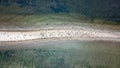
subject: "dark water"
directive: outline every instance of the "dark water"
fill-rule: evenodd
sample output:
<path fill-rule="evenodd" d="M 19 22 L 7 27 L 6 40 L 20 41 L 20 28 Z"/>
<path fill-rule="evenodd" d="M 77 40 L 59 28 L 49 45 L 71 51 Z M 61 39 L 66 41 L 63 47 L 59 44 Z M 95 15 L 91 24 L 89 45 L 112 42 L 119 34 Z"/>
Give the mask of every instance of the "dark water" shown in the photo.
<path fill-rule="evenodd" d="M 26 45 L 22 45 L 22 47 L 19 46 L 21 45 L 17 45 L 16 44 L 17 48 L 9 49 L 13 47 L 9 47 L 11 46 L 5 47 L 1 46 L 1 48 L 7 49 L 5 50 L 1 50 L 0 53 L 0 68 L 120 68 L 120 43 L 114 42 L 100 42 L 96 41 L 92 42 L 88 42 L 72 41 L 63 41 L 61 42 L 54 42 L 42 43 L 38 43 Z"/>
<path fill-rule="evenodd" d="M 25 15 L 38 14 L 36 15 L 41 14 L 49 14 L 54 13 L 52 14 L 65 13 L 77 13 L 79 15 L 83 15 L 87 16 L 91 18 L 99 18 L 111 20 L 116 21 L 120 21 L 120 0 L 0 0 L 0 14 L 16 14 Z"/>

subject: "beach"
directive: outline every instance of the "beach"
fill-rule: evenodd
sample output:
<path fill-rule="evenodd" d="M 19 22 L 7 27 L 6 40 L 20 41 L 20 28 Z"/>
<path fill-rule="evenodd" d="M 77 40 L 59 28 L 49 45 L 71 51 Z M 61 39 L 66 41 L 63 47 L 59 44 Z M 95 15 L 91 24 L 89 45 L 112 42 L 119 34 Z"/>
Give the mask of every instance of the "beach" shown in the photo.
<path fill-rule="evenodd" d="M 40 40 L 45 39 L 47 40 L 52 39 L 56 40 L 60 39 L 73 40 L 96 40 L 111 41 L 116 41 L 120 42 L 120 32 L 118 31 L 103 30 L 99 29 L 90 28 L 79 26 L 59 26 L 57 27 L 49 27 L 47 28 L 27 30 L 28 29 L 24 30 L 0 30 L 0 42 L 8 42 L 12 41 L 12 42 L 16 41 L 14 42 L 21 41 L 27 41 L 42 39 Z"/>

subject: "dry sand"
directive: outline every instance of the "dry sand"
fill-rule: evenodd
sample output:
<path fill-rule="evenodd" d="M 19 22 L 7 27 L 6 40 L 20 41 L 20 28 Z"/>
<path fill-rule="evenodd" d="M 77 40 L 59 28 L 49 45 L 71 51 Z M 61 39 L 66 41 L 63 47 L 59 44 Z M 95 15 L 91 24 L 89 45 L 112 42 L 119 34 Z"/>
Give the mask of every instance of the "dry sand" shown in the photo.
<path fill-rule="evenodd" d="M 41 39 L 41 40 L 44 39 L 48 40 L 52 39 L 56 40 L 54 39 L 73 40 L 98 40 L 111 41 L 115 41 L 120 42 L 120 32 L 107 30 L 103 30 L 90 28 L 77 26 L 64 26 L 60 27 L 61 26 L 57 27 L 49 27 L 44 29 L 44 28 L 37 30 L 38 29 L 32 30 L 0 30 L 0 42 L 10 42 L 25 41 Z"/>

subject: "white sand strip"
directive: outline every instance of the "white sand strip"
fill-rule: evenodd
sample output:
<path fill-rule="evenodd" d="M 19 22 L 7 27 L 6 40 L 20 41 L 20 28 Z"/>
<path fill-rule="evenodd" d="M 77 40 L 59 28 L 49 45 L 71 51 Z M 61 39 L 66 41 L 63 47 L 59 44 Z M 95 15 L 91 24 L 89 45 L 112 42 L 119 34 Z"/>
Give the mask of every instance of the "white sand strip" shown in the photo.
<path fill-rule="evenodd" d="M 104 38 L 108 38 L 109 40 L 109 38 L 114 41 L 120 41 L 120 32 L 112 32 L 99 30 L 84 28 L 71 29 L 67 28 L 69 29 L 66 28 L 66 29 L 59 28 L 61 29 L 46 29 L 34 31 L 35 30 L 31 31 L 30 30 L 28 31 L 24 31 L 20 30 L 16 31 L 2 30 L 0 32 L 0 41 L 17 41 L 28 40 L 39 39 L 43 39 L 58 38 L 65 38 L 74 39 L 78 39 L 80 40 L 82 38 L 92 38 L 94 39 L 103 38 L 103 40 L 105 40 Z"/>

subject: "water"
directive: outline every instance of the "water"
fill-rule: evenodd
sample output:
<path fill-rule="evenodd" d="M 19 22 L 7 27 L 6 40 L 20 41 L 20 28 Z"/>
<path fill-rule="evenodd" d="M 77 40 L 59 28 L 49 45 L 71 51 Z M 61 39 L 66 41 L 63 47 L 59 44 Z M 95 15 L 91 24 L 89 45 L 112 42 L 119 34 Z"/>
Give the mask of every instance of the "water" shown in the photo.
<path fill-rule="evenodd" d="M 111 42 L 95 41 L 91 42 L 77 41 L 57 41 L 59 42 L 55 42 L 39 43 L 30 44 L 18 45 L 14 45 L 14 47 L 10 46 L 1 46 L 0 57 L 0 68 L 120 68 L 120 64 L 119 66 L 120 60 L 120 43 L 118 42 Z M 3 48 L 4 50 L 1 49 Z"/>
<path fill-rule="evenodd" d="M 85 15 L 89 17 L 95 18 L 99 18 L 111 20 L 120 22 L 120 13 L 118 12 L 120 12 L 119 8 L 120 10 L 120 3 L 119 5 L 120 0 L 115 1 L 113 0 L 70 0 L 72 1 L 68 0 L 43 0 L 45 1 L 41 0 L 13 0 L 15 1 L 11 0 L 0 0 L 0 14 L 19 14 L 17 15 L 21 14 L 24 15 L 29 14 L 27 15 L 36 14 L 34 15 L 43 14 L 48 14 L 55 13 L 53 14 L 62 13 L 78 13 L 78 15 Z"/>

